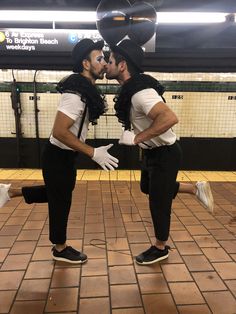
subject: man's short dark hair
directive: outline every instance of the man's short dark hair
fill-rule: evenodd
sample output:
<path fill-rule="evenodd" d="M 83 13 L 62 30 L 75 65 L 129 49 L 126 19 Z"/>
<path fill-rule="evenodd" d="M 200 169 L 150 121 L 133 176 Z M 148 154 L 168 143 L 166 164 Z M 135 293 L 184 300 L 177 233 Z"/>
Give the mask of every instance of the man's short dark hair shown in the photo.
<path fill-rule="evenodd" d="M 81 62 L 81 64 L 80 62 L 77 66 L 78 72 L 79 73 L 83 72 L 83 68 L 84 70 L 83 65 L 83 60 L 86 60 L 91 61 L 91 52 L 85 56 Z"/>
<path fill-rule="evenodd" d="M 127 67 L 129 72 L 131 76 L 138 74 L 139 74 L 139 72 L 137 68 L 128 60 L 123 56 L 120 54 L 116 52 L 112 52 L 113 54 L 113 56 L 115 60 L 115 64 L 118 65 L 120 62 L 125 61 L 126 61 Z"/>

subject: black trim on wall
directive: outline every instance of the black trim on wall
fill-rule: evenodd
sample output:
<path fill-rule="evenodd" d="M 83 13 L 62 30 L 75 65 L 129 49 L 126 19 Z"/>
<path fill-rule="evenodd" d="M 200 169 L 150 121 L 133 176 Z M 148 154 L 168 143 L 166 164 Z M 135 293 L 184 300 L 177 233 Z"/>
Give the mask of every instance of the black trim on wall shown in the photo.
<path fill-rule="evenodd" d="M 181 170 L 201 170 L 236 171 L 236 138 L 181 138 L 179 141 L 183 151 L 183 160 Z M 95 147 L 112 143 L 115 145 L 108 151 L 120 160 L 119 165 L 119 169 L 140 169 L 140 150 L 136 147 L 118 146 L 118 140 L 112 139 L 90 139 L 86 142 Z M 0 168 L 17 168 L 16 144 L 16 140 L 13 138 L 0 138 Z M 39 168 L 37 152 L 37 143 L 35 139 L 24 138 L 21 142 L 21 168 Z M 84 155 L 78 153 L 77 166 L 80 169 L 101 169 L 91 159 Z M 44 146 L 47 141 L 46 139 L 41 139 L 40 143 L 42 152 Z"/>
<path fill-rule="evenodd" d="M 146 53 L 143 66 L 145 71 L 174 72 L 210 72 L 214 73 L 219 72 L 236 72 L 236 48 L 197 48 L 190 49 L 158 48 L 155 53 Z M 42 54 L 27 56 L 22 54 L 17 56 L 2 54 L 0 60 L 0 68 L 5 69 L 24 69 L 47 70 L 66 70 L 71 71 L 72 67 L 71 58 L 70 54 L 62 53 L 55 54 L 50 53 L 46 54 Z"/>

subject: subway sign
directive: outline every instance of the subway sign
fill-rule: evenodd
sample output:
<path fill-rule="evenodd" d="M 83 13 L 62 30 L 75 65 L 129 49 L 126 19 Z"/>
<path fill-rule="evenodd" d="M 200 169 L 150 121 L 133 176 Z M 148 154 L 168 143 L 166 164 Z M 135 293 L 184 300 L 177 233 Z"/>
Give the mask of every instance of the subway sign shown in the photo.
<path fill-rule="evenodd" d="M 70 52 L 75 44 L 80 40 L 84 38 L 89 38 L 95 41 L 98 40 L 102 40 L 101 36 L 97 30 L 62 30 L 30 29 L 0 29 L 0 53 L 9 54 L 19 54 L 24 53 L 24 55 L 30 54 L 37 54 L 43 52 Z"/>

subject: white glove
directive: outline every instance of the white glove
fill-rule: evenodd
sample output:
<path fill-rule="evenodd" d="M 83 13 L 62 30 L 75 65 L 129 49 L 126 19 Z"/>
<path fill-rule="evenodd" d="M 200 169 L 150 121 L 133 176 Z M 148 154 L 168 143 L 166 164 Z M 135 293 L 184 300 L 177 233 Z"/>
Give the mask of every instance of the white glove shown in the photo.
<path fill-rule="evenodd" d="M 132 146 L 136 145 L 134 143 L 135 134 L 133 132 L 126 130 L 124 130 L 120 138 L 118 143 L 120 144 Z"/>
<path fill-rule="evenodd" d="M 136 145 L 134 143 L 135 134 L 131 131 L 126 130 L 122 133 L 121 137 L 118 142 L 120 144 L 132 146 Z M 148 147 L 149 146 L 144 143 L 139 143 L 138 146 L 144 149 L 147 149 Z"/>
<path fill-rule="evenodd" d="M 119 160 L 111 155 L 107 152 L 113 145 L 114 144 L 110 144 L 106 146 L 101 146 L 97 148 L 94 149 L 94 154 L 92 158 L 92 160 L 93 160 L 97 163 L 105 170 L 113 170 L 118 167 L 118 164 Z"/>

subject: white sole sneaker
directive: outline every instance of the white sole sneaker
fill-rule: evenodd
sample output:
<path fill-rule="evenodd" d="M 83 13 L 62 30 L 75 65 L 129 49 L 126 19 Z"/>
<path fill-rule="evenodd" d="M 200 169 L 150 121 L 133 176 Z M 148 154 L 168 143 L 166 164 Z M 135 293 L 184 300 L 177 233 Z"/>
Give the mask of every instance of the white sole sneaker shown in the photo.
<path fill-rule="evenodd" d="M 0 208 L 2 208 L 10 199 L 8 192 L 11 185 L 12 184 L 0 184 Z"/>
<path fill-rule="evenodd" d="M 197 191 L 196 195 L 201 204 L 212 213 L 213 213 L 214 207 L 214 201 L 209 182 L 201 181 L 196 183 Z"/>

